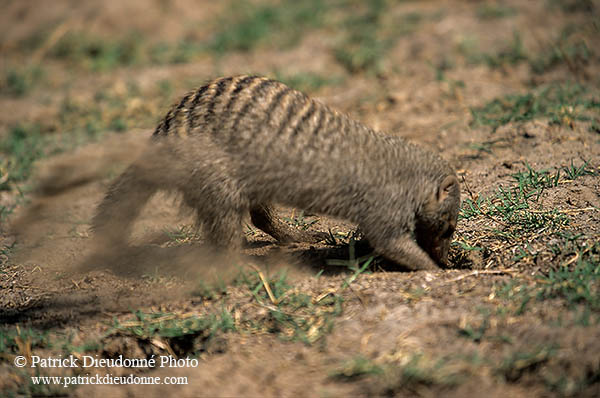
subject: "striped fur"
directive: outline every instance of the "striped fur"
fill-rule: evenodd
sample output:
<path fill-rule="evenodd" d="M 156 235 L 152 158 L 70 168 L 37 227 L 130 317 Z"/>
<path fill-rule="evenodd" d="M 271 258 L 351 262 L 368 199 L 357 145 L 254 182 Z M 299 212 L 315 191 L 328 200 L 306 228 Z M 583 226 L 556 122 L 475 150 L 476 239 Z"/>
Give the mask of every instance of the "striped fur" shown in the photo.
<path fill-rule="evenodd" d="M 358 224 L 372 245 L 382 254 L 410 269 L 431 269 L 446 261 L 450 239 L 455 228 L 460 197 L 455 173 L 447 162 L 432 152 L 395 136 L 380 133 L 277 81 L 257 76 L 236 76 L 217 79 L 186 95 L 171 108 L 155 130 L 151 149 L 137 161 L 111 186 L 94 219 L 94 228 L 102 235 L 108 236 L 118 232 L 115 239 L 124 240 L 141 207 L 154 192 L 161 189 L 181 191 L 187 204 L 195 208 L 199 225 L 203 225 L 206 238 L 216 245 L 238 246 L 241 239 L 239 227 L 245 214 L 250 214 L 253 223 L 280 241 L 319 239 L 323 235 L 295 230 L 274 217 L 271 204 L 281 204 L 347 219 Z"/>

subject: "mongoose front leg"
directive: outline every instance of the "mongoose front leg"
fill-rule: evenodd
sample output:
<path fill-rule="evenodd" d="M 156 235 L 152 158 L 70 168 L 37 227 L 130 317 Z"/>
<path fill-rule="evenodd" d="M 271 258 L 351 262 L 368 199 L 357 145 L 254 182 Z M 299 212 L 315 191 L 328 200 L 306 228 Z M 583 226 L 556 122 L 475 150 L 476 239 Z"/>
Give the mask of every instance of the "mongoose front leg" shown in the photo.
<path fill-rule="evenodd" d="M 326 238 L 328 235 L 322 232 L 317 232 L 301 231 L 294 228 L 277 219 L 271 206 L 262 204 L 254 207 L 250 210 L 251 221 L 255 226 L 268 234 L 281 243 L 300 242 L 317 242 Z"/>
<path fill-rule="evenodd" d="M 398 238 L 392 239 L 380 253 L 389 259 L 390 259 L 406 267 L 411 270 L 438 270 L 440 269 L 423 249 L 422 250 L 409 234 L 404 234 Z"/>

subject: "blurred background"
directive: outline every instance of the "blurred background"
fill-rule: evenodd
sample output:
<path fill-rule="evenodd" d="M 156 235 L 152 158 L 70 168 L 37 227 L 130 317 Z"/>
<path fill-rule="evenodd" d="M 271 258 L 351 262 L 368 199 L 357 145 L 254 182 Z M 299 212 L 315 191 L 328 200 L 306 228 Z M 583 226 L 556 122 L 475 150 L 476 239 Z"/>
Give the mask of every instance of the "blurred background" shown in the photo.
<path fill-rule="evenodd" d="M 423 1 L 383 0 L 171 1 L 165 0 L 3 1 L 0 19 L 0 100 L 3 111 L 0 117 L 1 138 L 17 126 L 23 130 L 66 134 L 73 144 L 109 131 L 124 131 L 133 128 L 150 128 L 176 97 L 212 77 L 242 73 L 252 73 L 274 77 L 361 117 L 375 127 L 392 130 L 403 129 L 416 136 L 451 123 L 468 122 L 469 112 L 461 112 L 499 94 L 558 80 L 597 83 L 598 75 L 591 67 L 598 55 L 598 3 L 591 0 L 542 0 L 528 1 L 492 0 Z M 431 111 L 453 112 L 442 119 Z"/>

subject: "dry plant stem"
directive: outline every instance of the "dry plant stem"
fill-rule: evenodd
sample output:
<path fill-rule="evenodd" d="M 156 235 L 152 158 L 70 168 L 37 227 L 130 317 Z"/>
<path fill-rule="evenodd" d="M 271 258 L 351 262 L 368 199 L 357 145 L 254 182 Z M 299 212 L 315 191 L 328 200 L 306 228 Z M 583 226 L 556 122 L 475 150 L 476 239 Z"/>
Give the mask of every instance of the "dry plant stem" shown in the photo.
<path fill-rule="evenodd" d="M 314 298 L 314 303 L 318 303 L 328 296 L 337 294 L 338 289 L 329 289 L 329 290 L 325 292 L 320 295 L 315 299 Z"/>
<path fill-rule="evenodd" d="M 40 48 L 35 52 L 31 58 L 30 65 L 38 65 L 49 50 L 71 29 L 71 23 L 63 22 L 55 28 L 48 38 Z"/>
<path fill-rule="evenodd" d="M 471 276 L 478 276 L 484 274 L 513 274 L 519 272 L 515 270 L 477 270 L 471 272 L 449 280 L 444 281 L 444 285 L 445 284 L 453 283 Z"/>
<path fill-rule="evenodd" d="M 268 281 L 265 277 L 261 270 L 255 266 L 251 264 L 247 265 L 252 268 L 258 275 L 262 282 L 269 297 L 269 298 L 274 305 L 278 305 L 279 301 L 273 294 Z"/>

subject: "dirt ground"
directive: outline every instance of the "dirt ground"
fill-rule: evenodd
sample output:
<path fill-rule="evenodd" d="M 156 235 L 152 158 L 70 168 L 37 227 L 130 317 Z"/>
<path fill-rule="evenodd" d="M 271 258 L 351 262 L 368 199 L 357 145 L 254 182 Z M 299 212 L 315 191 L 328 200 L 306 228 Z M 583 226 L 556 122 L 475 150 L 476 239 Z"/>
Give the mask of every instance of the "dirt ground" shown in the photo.
<path fill-rule="evenodd" d="M 176 394 L 182 397 L 251 396 L 600 396 L 600 2 L 591 0 L 481 1 L 290 1 L 85 1 L 22 2 L 5 0 L 0 17 L 0 275 L 0 396 L 162 396 Z M 248 242 L 241 257 L 232 258 L 207 249 L 175 196 L 160 193 L 146 206 L 127 248 L 100 251 L 89 229 L 95 209 L 111 181 L 143 150 L 156 123 L 179 96 L 213 77 L 251 72 L 277 78 L 378 130 L 398 134 L 437 151 L 455 167 L 461 181 L 462 208 L 447 270 L 405 272 L 373 254 L 351 224 L 319 215 L 304 215 L 301 209 L 279 208 L 281 218 L 301 228 L 332 232 L 330 239 L 317 244 L 280 245 L 250 225 L 244 226 Z M 194 365 L 125 367 L 97 365 L 86 367 L 29 366 L 34 358 L 72 358 L 79 359 L 157 358 L 194 359 Z M 160 377 L 161 385 L 102 385 L 80 380 L 64 388 L 65 378 L 105 376 Z M 64 379 L 37 384 L 37 376 L 60 376 Z M 23 369 L 14 364 L 20 356 L 29 362 Z"/>

